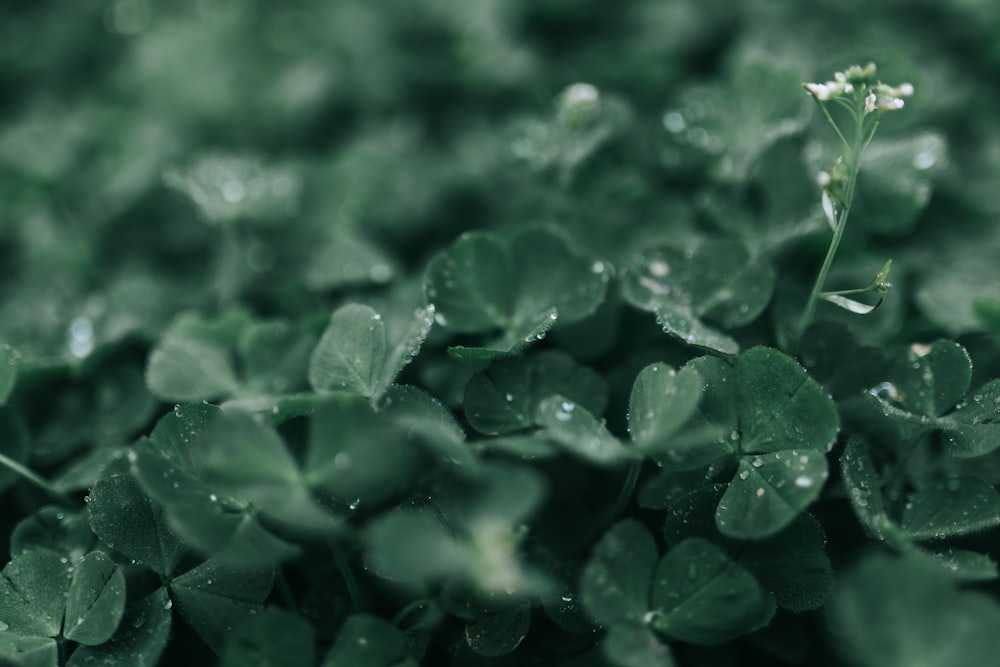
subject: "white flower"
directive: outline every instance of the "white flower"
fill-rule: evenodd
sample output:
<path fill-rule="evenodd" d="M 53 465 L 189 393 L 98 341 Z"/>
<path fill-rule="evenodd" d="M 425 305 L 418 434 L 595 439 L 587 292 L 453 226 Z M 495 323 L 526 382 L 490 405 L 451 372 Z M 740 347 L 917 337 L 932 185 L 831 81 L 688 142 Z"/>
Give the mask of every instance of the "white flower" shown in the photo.
<path fill-rule="evenodd" d="M 831 95 L 830 89 L 826 84 L 818 83 L 806 83 L 804 86 L 808 92 L 814 96 L 817 100 L 824 101 L 830 99 Z"/>
<path fill-rule="evenodd" d="M 865 106 L 864 113 L 867 114 L 872 112 L 875 110 L 876 100 L 876 96 L 874 92 L 871 92 L 865 99 Z"/>
<path fill-rule="evenodd" d="M 881 110 L 896 110 L 904 108 L 904 100 L 897 98 L 887 98 L 889 99 L 880 100 L 878 107 Z"/>
<path fill-rule="evenodd" d="M 816 175 L 816 180 L 818 185 L 824 188 L 829 185 L 832 179 L 830 174 L 826 171 L 821 171 Z"/>
<path fill-rule="evenodd" d="M 914 88 L 912 84 L 908 83 L 902 83 L 896 88 L 896 92 L 897 96 L 903 97 L 907 97 L 912 96 L 914 92 Z"/>

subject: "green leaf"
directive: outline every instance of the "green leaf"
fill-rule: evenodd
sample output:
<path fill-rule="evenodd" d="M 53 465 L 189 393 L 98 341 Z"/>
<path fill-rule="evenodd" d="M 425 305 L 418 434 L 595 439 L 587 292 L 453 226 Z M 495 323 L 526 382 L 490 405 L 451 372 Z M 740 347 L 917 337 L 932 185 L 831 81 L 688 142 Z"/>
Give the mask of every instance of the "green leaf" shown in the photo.
<path fill-rule="evenodd" d="M 298 554 L 296 547 L 280 539 L 261 526 L 258 510 L 245 501 L 233 498 L 201 480 L 203 434 L 220 414 L 218 408 L 202 404 L 180 406 L 162 418 L 155 428 L 149 440 L 138 442 L 131 457 L 133 474 L 149 496 L 163 505 L 171 528 L 176 534 L 199 550 L 235 567 L 253 568 L 273 566 Z"/>
<path fill-rule="evenodd" d="M 712 543 L 700 538 L 690 538 L 673 547 L 661 560 L 654 575 L 652 593 L 652 626 L 676 639 L 697 644 L 718 644 L 754 630 L 766 624 L 776 611 L 773 597 L 764 592 L 752 574 L 729 558 L 724 552 Z"/>
<path fill-rule="evenodd" d="M 480 333 L 500 329 L 508 334 L 509 342 L 505 350 L 534 331 L 534 337 L 543 332 L 539 327 L 547 324 L 541 315 L 557 311 L 560 322 L 575 322 L 594 312 L 603 300 L 610 277 L 605 265 L 587 258 L 575 250 L 557 233 L 544 227 L 528 227 L 515 232 L 508 240 L 487 232 L 464 233 L 452 246 L 432 258 L 425 275 L 424 286 L 426 299 L 436 305 L 438 323 L 458 333 Z"/>
<path fill-rule="evenodd" d="M 68 639 L 84 645 L 99 645 L 109 640 L 117 629 L 124 613 L 126 601 L 124 574 L 107 555 L 100 551 L 92 551 L 76 566 L 67 598 L 63 635 Z"/>
<path fill-rule="evenodd" d="M 330 530 L 333 526 L 333 519 L 312 497 L 295 460 L 278 434 L 248 414 L 239 412 L 222 412 L 217 415 L 200 436 L 197 443 L 202 466 L 199 477 L 208 486 L 226 495 L 249 502 L 266 514 L 288 525 L 305 530 Z"/>
<path fill-rule="evenodd" d="M 205 641 L 217 654 L 223 649 L 227 636 L 237 627 L 263 609 L 262 604 L 272 588 L 274 577 L 273 570 L 237 570 L 210 559 L 191 570 L 174 578 L 169 585 L 172 600 L 176 603 L 178 613 Z"/>
<path fill-rule="evenodd" d="M 874 233 L 899 235 L 910 231 L 932 197 L 934 176 L 945 167 L 947 160 L 947 145 L 944 136 L 933 132 L 926 132 L 900 139 L 876 139 L 865 152 L 862 162 L 862 168 L 866 176 L 859 179 L 858 196 L 858 211 L 865 228 Z"/>
<path fill-rule="evenodd" d="M 650 609 L 650 587 L 658 555 L 653 538 L 645 527 L 635 520 L 628 519 L 618 523 L 607 532 L 596 546 L 581 575 L 580 590 L 581 600 L 590 616 L 598 623 L 607 627 L 612 627 L 620 624 L 641 625 Z"/>
<path fill-rule="evenodd" d="M 494 657 L 508 654 L 515 650 L 528 633 L 531 616 L 531 603 L 526 599 L 520 599 L 500 594 L 490 594 L 477 616 L 466 623 L 465 635 L 468 646 L 479 656 Z"/>
<path fill-rule="evenodd" d="M 207 222 L 214 224 L 228 224 L 244 220 L 258 223 L 273 224 L 288 218 L 298 210 L 298 202 L 302 188 L 301 177 L 292 167 L 283 165 L 268 165 L 255 155 L 223 154 L 203 154 L 187 167 L 172 166 L 165 170 L 163 180 L 167 186 L 187 196 L 196 207 Z"/>
<path fill-rule="evenodd" d="M 881 491 L 881 484 L 866 441 L 861 436 L 852 436 L 848 441 L 840 460 L 841 472 L 851 505 L 861 524 L 871 536 L 881 540 L 892 540 L 898 532 L 889 519 L 884 507 Z"/>
<path fill-rule="evenodd" d="M 833 589 L 834 577 L 832 566 L 824 548 L 826 538 L 821 525 L 809 515 L 801 514 L 789 526 L 769 539 L 747 544 L 738 557 L 739 563 L 753 573 L 763 589 L 773 594 L 778 606 L 796 613 L 820 608 L 827 600 Z"/>
<path fill-rule="evenodd" d="M 843 577 L 828 607 L 829 630 L 838 637 L 837 650 L 852 662 L 867 667 L 911 667 L 924 664 L 954 667 L 976 667 L 994 662 L 996 651 L 996 628 L 1000 626 L 1000 607 L 992 597 L 959 588 L 951 577 L 939 567 L 923 559 L 893 557 L 883 554 L 873 554 L 859 563 Z"/>
<path fill-rule="evenodd" d="M 327 402 L 318 408 L 310 423 L 309 445 L 303 467 L 304 481 L 313 489 L 322 489 L 339 499 L 367 504 L 376 504 L 396 493 L 405 485 L 417 460 L 412 448 L 406 443 L 404 435 L 375 413 L 368 401 L 360 397 L 332 396 Z"/>
<path fill-rule="evenodd" d="M 902 518 L 902 530 L 914 540 L 939 539 L 986 530 L 1000 524 L 1000 495 L 987 481 L 974 477 L 957 477 L 918 490 L 906 503 Z"/>
<path fill-rule="evenodd" d="M 673 667 L 675 663 L 668 645 L 664 644 L 648 629 L 617 625 L 609 628 L 601 644 L 602 651 L 606 659 L 617 667 Z"/>
<path fill-rule="evenodd" d="M 380 315 L 371 308 L 360 304 L 347 304 L 339 308 L 332 314 L 330 322 L 312 354 L 309 366 L 309 382 L 316 391 L 343 390 L 369 397 L 374 396 L 382 375 L 386 354 L 385 328 Z"/>
<path fill-rule="evenodd" d="M 835 441 L 839 427 L 839 418 L 833 400 L 793 359 L 776 350 L 764 347 L 756 347 L 741 355 L 736 365 L 737 397 L 741 428 L 740 449 L 744 454 L 761 454 L 796 448 L 828 451 Z"/>
<path fill-rule="evenodd" d="M 467 361 L 486 361 L 504 358 L 520 352 L 529 345 L 542 340 L 550 329 L 555 325 L 559 315 L 554 307 L 530 317 L 526 317 L 523 322 L 510 328 L 500 339 L 493 342 L 487 347 L 448 346 L 448 354 L 457 359 Z"/>
<path fill-rule="evenodd" d="M 322 667 L 417 667 L 417 662 L 408 654 L 402 633 L 394 626 L 379 618 L 365 614 L 356 614 L 349 617 L 344 623 L 334 645 L 322 663 Z"/>
<path fill-rule="evenodd" d="M 944 569 L 959 581 L 968 582 L 983 582 L 998 579 L 998 565 L 987 555 L 972 551 L 949 549 L 943 552 L 932 554 L 939 562 Z"/>
<path fill-rule="evenodd" d="M 740 183 L 750 175 L 752 167 L 764 152 L 781 139 L 799 134 L 805 128 L 810 117 L 811 105 L 801 89 L 802 72 L 796 67 L 777 64 L 759 56 L 749 56 L 743 53 L 733 59 L 733 64 L 722 78 L 723 83 L 692 86 L 681 92 L 679 106 L 668 111 L 664 118 L 668 145 L 661 149 L 661 159 L 672 167 L 690 168 L 692 164 L 706 163 L 712 176 L 729 182 Z"/>
<path fill-rule="evenodd" d="M 66 667 L 103 667 L 110 664 L 126 664 L 138 667 L 156 667 L 169 639 L 172 621 L 171 603 L 166 588 L 160 588 L 151 594 L 129 605 L 116 632 L 110 640 L 97 646 L 82 645 L 75 649 Z"/>
<path fill-rule="evenodd" d="M 0 632 L 0 664 L 11 667 L 59 667 L 58 645 L 54 639 L 47 637 L 26 637 L 6 632 Z"/>
<path fill-rule="evenodd" d="M 811 450 L 783 450 L 764 455 L 743 456 L 740 460 L 738 470 L 719 504 L 716 516 L 717 525 L 722 534 L 738 539 L 759 539 L 773 535 L 787 526 L 818 497 L 828 475 L 826 460 L 822 452 Z"/>
<path fill-rule="evenodd" d="M 365 556 L 366 566 L 379 576 L 394 581 L 416 585 L 422 585 L 447 575 L 460 563 L 460 556 L 455 539 L 441 522 L 438 516 L 428 509 L 399 509 L 377 519 L 368 525 L 368 549 Z"/>
<path fill-rule="evenodd" d="M 851 331 L 841 323 L 828 320 L 820 320 L 809 327 L 802 339 L 799 355 L 800 360 L 811 376 L 835 397 L 847 396 L 872 386 L 885 377 L 886 360 L 878 348 L 860 343 Z"/>
<path fill-rule="evenodd" d="M 458 333 L 475 333 L 507 327 L 514 294 L 511 289 L 512 263 L 506 248 L 495 235 L 483 232 L 467 232 L 458 238 L 451 246 L 434 257 L 427 266 L 424 279 L 424 289 L 428 301 L 435 304 L 440 324 Z"/>
<path fill-rule="evenodd" d="M 87 513 L 83 511 L 69 511 L 60 506 L 46 506 L 21 521 L 12 532 L 10 538 L 10 552 L 13 557 L 37 549 L 42 549 L 55 552 L 75 563 L 81 560 L 91 549 L 96 539 L 89 526 Z"/>
<path fill-rule="evenodd" d="M 464 431 L 449 410 L 437 399 L 416 387 L 404 385 L 393 385 L 382 396 L 377 406 L 378 413 L 388 421 L 409 434 L 410 439 L 417 439 L 439 456 L 453 463 L 471 468 L 476 466 L 477 462 L 471 451 L 466 445 Z"/>
<path fill-rule="evenodd" d="M 775 279 L 773 270 L 768 264 L 750 258 L 743 246 L 731 241 L 705 241 L 683 250 L 670 247 L 655 248 L 638 255 L 627 268 L 623 284 L 623 293 L 627 301 L 638 308 L 656 313 L 658 322 L 666 332 L 687 343 L 729 354 L 739 353 L 738 345 L 733 339 L 705 324 L 702 320 L 717 324 L 727 329 L 747 324 L 757 318 L 770 301 Z"/>
<path fill-rule="evenodd" d="M 301 389 L 307 376 L 308 361 L 313 347 L 313 338 L 302 335 L 291 323 L 281 320 L 248 323 L 239 333 L 237 348 L 246 385 L 252 391 L 284 394 Z"/>
<path fill-rule="evenodd" d="M 117 551 L 139 564 L 147 567 L 163 577 L 170 577 L 187 548 L 169 531 L 162 508 L 145 495 L 133 477 L 116 471 L 110 476 L 99 481 L 90 492 L 88 507 L 90 524 L 93 531 L 108 547 Z"/>
<path fill-rule="evenodd" d="M 976 316 L 985 326 L 989 330 L 995 334 L 1000 335 L 1000 299 L 986 296 L 982 296 L 973 298 L 972 307 Z"/>
<path fill-rule="evenodd" d="M 717 357 L 705 356 L 692 359 L 684 368 L 692 370 L 702 379 L 702 395 L 696 410 L 680 434 L 672 440 L 670 446 L 658 462 L 671 469 L 687 469 L 700 467 L 711 463 L 720 457 L 737 454 L 739 450 L 739 415 L 737 409 L 735 373 L 730 365 Z"/>
<path fill-rule="evenodd" d="M 992 451 L 1000 445 L 1000 378 L 987 383 L 975 391 L 951 413 L 937 422 L 944 432 L 947 450 L 955 456 L 968 457 L 979 456 Z"/>
<path fill-rule="evenodd" d="M 597 419 L 584 408 L 564 396 L 557 394 L 540 401 L 536 413 L 536 420 L 543 429 L 539 434 L 555 442 L 572 453 L 598 465 L 612 465 L 621 463 L 631 458 L 631 453 L 607 429 L 602 422 Z"/>
<path fill-rule="evenodd" d="M 402 370 L 417 356 L 433 325 L 436 311 L 434 303 L 414 309 L 411 319 L 400 325 L 390 326 L 396 324 L 394 318 L 386 323 L 387 341 L 388 350 L 383 366 L 383 372 L 377 386 L 377 395 L 383 393 L 396 379 Z"/>
<path fill-rule="evenodd" d="M 393 278 L 395 272 L 390 259 L 379 246 L 350 231 L 338 230 L 324 238 L 310 254 L 305 270 L 304 279 L 306 286 L 313 291 L 325 291 L 359 284 L 370 283 L 380 284 L 390 282 Z"/>
<path fill-rule="evenodd" d="M 17 383 L 20 354 L 13 348 L 6 344 L 0 344 L 0 406 L 4 405 Z"/>
<path fill-rule="evenodd" d="M 228 637 L 220 658 L 219 667 L 280 667 L 284 665 L 311 665 L 315 664 L 314 632 L 308 622 L 300 615 L 274 608 L 269 608 L 243 622 Z"/>
<path fill-rule="evenodd" d="M 536 409 L 541 400 L 553 394 L 563 394 L 595 415 L 603 414 L 608 400 L 608 387 L 603 378 L 592 370 L 578 365 L 573 358 L 559 350 L 543 351 L 527 358 L 513 358 L 497 360 L 487 369 L 473 376 L 466 387 L 463 403 L 466 418 L 475 429 L 486 434 L 506 434 L 536 426 Z"/>
<path fill-rule="evenodd" d="M 928 345 L 912 344 L 890 367 L 889 376 L 896 388 L 895 401 L 910 412 L 931 417 L 941 416 L 959 402 L 968 389 L 972 374 L 972 362 L 965 348 L 951 340 L 938 340 Z"/>
<path fill-rule="evenodd" d="M 227 396 L 236 392 L 239 385 L 228 352 L 218 345 L 206 340 L 168 331 L 157 343 L 150 354 L 146 371 L 146 381 L 150 391 L 161 400 L 179 402 L 193 402 Z"/>
<path fill-rule="evenodd" d="M 920 311 L 937 326 L 955 336 L 965 333 L 983 331 L 984 323 L 975 306 L 985 300 L 1000 301 L 1000 282 L 998 278 L 996 257 L 1000 246 L 1000 237 L 993 230 L 993 225 L 982 227 L 994 233 L 986 235 L 966 228 L 960 237 L 933 239 L 925 259 L 920 262 L 919 280 L 915 293 L 915 302 Z"/>
<path fill-rule="evenodd" d="M 38 550 L 25 553 L 12 559 L 0 573 L 0 619 L 6 631 L 25 636 L 55 637 L 61 632 L 67 592 L 70 586 L 72 567 L 63 562 L 58 554 L 45 550 Z"/>
<path fill-rule="evenodd" d="M 702 379 L 692 367 L 683 367 L 679 373 L 666 364 L 651 364 L 641 371 L 634 382 L 629 402 L 628 423 L 632 440 L 641 448 L 647 451 L 663 452 L 671 447 L 670 439 L 694 413 L 701 398 Z"/>

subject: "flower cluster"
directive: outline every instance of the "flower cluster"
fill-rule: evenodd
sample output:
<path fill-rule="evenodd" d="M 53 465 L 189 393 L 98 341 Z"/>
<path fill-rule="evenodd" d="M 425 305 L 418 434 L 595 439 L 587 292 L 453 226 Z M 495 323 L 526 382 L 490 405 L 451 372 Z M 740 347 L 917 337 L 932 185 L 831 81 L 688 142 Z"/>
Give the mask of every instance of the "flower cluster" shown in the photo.
<path fill-rule="evenodd" d="M 823 102 L 860 91 L 864 94 L 864 113 L 868 114 L 876 110 L 885 111 L 901 109 L 904 105 L 903 98 L 911 96 L 914 91 L 912 84 L 903 83 L 895 87 L 875 81 L 876 67 L 873 62 L 863 67 L 856 65 L 849 67 L 844 71 L 835 73 L 834 80 L 823 83 L 803 83 L 804 89 L 818 101 Z"/>

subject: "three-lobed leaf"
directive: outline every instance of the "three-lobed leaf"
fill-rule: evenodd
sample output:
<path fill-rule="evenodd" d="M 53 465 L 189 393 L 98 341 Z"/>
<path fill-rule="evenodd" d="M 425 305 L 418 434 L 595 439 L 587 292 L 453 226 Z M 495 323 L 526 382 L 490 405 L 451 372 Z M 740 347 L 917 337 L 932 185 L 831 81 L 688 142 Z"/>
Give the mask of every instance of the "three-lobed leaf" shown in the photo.
<path fill-rule="evenodd" d="M 76 566 L 67 596 L 63 634 L 66 638 L 85 645 L 99 645 L 110 639 L 117 629 L 125 610 L 125 578 L 120 568 L 102 551 L 93 551 L 83 558 Z"/>
<path fill-rule="evenodd" d="M 596 546 L 582 573 L 580 583 L 581 599 L 590 616 L 598 623 L 607 627 L 619 625 L 641 625 L 650 609 L 650 587 L 658 556 L 653 538 L 645 527 L 635 520 L 628 519 L 618 523 L 607 532 Z"/>

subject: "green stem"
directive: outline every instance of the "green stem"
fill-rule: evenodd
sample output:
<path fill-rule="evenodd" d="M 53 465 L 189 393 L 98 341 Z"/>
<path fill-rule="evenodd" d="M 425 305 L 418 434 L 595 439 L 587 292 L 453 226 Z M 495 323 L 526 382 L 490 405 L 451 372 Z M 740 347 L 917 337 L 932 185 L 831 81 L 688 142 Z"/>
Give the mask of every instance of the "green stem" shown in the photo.
<path fill-rule="evenodd" d="M 9 469 L 67 505 L 72 506 L 76 504 L 71 497 L 57 489 L 50 483 L 25 466 L 1 453 L 0 454 L 0 465 L 6 466 Z"/>
<path fill-rule="evenodd" d="M 360 589 L 344 553 L 338 544 L 332 543 L 331 548 L 333 554 L 335 563 L 339 571 L 347 589 L 355 612 L 359 612 L 363 611 L 362 597 Z"/>
<path fill-rule="evenodd" d="M 795 347 L 797 351 L 805 331 L 812 321 L 817 304 L 842 239 L 850 209 L 853 202 L 860 165 L 861 154 L 871 140 L 877 125 L 877 119 L 866 139 L 863 135 L 863 123 L 859 120 L 856 124 L 854 141 L 847 156 L 849 160 L 849 176 L 835 230 L 819 273 L 813 287 L 799 323 L 795 339 Z M 863 97 L 856 97 L 856 103 L 859 112 L 863 110 Z M 843 141 L 843 136 L 838 129 L 837 132 Z"/>
<path fill-rule="evenodd" d="M 625 508 L 633 492 L 637 482 L 643 460 L 638 458 L 630 464 L 625 480 L 617 498 L 609 513 L 612 520 L 618 516 Z"/>

